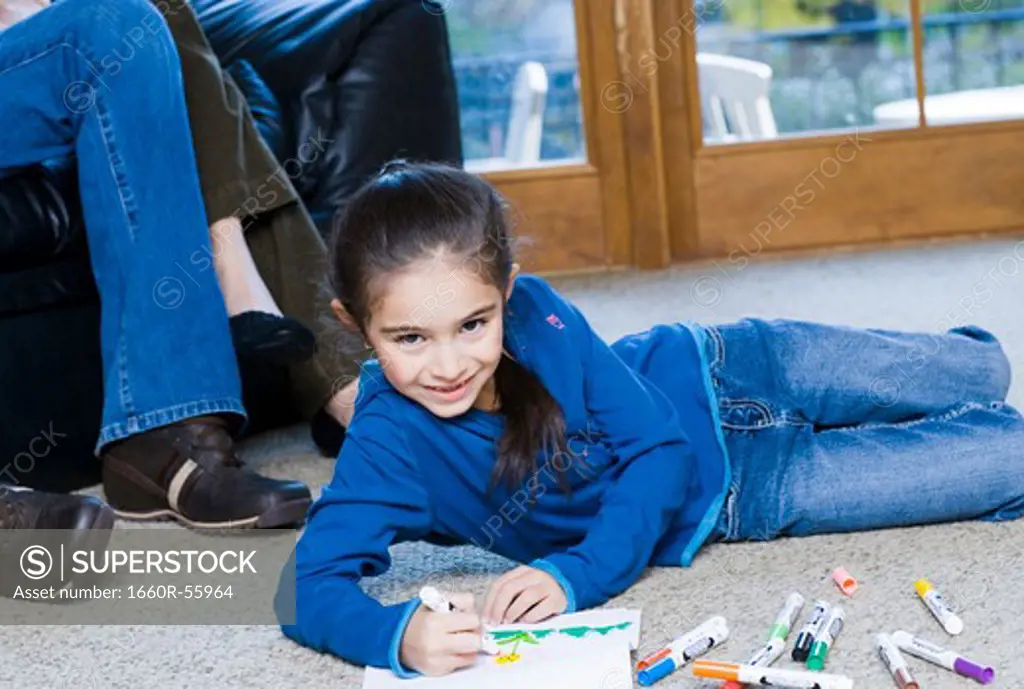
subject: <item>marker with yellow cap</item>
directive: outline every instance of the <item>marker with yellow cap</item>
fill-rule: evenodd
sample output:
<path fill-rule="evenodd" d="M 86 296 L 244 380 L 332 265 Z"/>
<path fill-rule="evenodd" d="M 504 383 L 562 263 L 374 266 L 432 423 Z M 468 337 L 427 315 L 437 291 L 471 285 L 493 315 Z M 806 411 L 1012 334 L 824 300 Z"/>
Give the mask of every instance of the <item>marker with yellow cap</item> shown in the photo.
<path fill-rule="evenodd" d="M 963 623 L 947 604 L 941 595 L 927 579 L 922 578 L 915 582 L 914 587 L 917 594 L 949 635 L 959 635 L 963 630 Z"/>

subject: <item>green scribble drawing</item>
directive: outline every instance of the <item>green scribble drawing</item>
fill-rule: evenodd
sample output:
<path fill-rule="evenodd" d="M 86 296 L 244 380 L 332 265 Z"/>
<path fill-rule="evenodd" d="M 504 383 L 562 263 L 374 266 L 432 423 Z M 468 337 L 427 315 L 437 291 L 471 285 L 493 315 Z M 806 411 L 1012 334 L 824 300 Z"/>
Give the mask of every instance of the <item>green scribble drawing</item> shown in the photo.
<path fill-rule="evenodd" d="M 526 631 L 517 631 L 513 632 L 494 632 L 496 643 L 502 645 L 514 644 L 510 652 L 512 654 L 516 654 L 521 643 L 527 643 L 533 645 L 539 645 L 539 641 L 535 637 L 533 633 Z M 502 634 L 504 638 L 499 639 L 498 634 Z"/>
<path fill-rule="evenodd" d="M 556 632 L 578 639 L 583 638 L 592 633 L 603 636 L 615 630 L 624 630 L 629 628 L 634 622 L 628 621 L 617 624 L 605 626 L 579 626 L 556 629 L 552 628 L 527 631 L 491 631 L 490 634 L 499 645 L 516 644 L 512 652 L 514 653 L 520 643 L 538 644 L 540 640 Z"/>
<path fill-rule="evenodd" d="M 603 636 L 614 630 L 622 630 L 627 628 L 633 623 L 629 622 L 624 622 L 619 624 L 599 627 L 583 626 L 564 628 L 558 631 L 563 634 L 578 638 L 582 638 L 592 632 L 599 634 Z"/>

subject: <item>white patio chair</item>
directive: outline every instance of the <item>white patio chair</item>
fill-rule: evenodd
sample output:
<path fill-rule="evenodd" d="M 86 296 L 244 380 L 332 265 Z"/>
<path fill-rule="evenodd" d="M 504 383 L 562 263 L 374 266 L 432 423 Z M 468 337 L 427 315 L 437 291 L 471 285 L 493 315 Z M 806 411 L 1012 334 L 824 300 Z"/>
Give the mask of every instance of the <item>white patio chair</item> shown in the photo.
<path fill-rule="evenodd" d="M 769 98 L 772 75 L 772 68 L 765 63 L 724 55 L 708 53 L 697 53 L 699 89 L 707 142 L 718 143 L 772 139 L 779 137 Z"/>
<path fill-rule="evenodd" d="M 505 137 L 504 156 L 466 161 L 466 168 L 471 171 L 479 172 L 529 166 L 540 162 L 544 115 L 549 84 L 547 72 L 541 62 L 529 61 L 522 64 L 517 71 L 512 90 L 512 103 Z"/>

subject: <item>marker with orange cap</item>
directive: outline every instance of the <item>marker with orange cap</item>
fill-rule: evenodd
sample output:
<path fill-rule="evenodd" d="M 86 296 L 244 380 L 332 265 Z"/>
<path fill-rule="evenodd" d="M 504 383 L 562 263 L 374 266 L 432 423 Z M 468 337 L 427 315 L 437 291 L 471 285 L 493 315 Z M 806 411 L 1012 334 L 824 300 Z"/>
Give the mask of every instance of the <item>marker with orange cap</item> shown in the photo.
<path fill-rule="evenodd" d="M 813 672 L 746 665 L 710 660 L 696 660 L 693 667 L 693 675 L 700 678 L 724 680 L 764 687 L 787 687 L 795 689 L 853 689 L 853 680 L 845 676 Z"/>
<path fill-rule="evenodd" d="M 963 630 L 963 623 L 947 604 L 941 595 L 927 579 L 922 578 L 915 582 L 914 587 L 917 594 L 949 635 L 959 635 Z"/>

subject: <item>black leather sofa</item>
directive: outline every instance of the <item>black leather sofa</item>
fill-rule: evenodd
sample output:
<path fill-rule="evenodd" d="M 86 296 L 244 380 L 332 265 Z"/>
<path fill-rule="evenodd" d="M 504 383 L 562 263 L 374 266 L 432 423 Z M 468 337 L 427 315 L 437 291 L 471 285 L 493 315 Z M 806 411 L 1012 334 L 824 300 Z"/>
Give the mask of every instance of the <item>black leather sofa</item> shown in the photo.
<path fill-rule="evenodd" d="M 424 0 L 192 0 L 215 50 L 250 100 L 262 134 L 282 161 L 297 157 L 299 144 L 319 136 L 327 148 L 293 178 L 325 238 L 329 234 L 332 216 L 352 191 L 387 160 L 397 156 L 461 163 L 458 107 L 443 11 Z M 73 160 L 59 160 L 5 173 L 0 182 L 0 479 L 47 490 L 67 491 L 99 482 L 99 463 L 92 455 L 99 427 L 102 401 L 98 301 L 81 219 Z M 255 391 L 246 385 L 247 405 Z"/>

